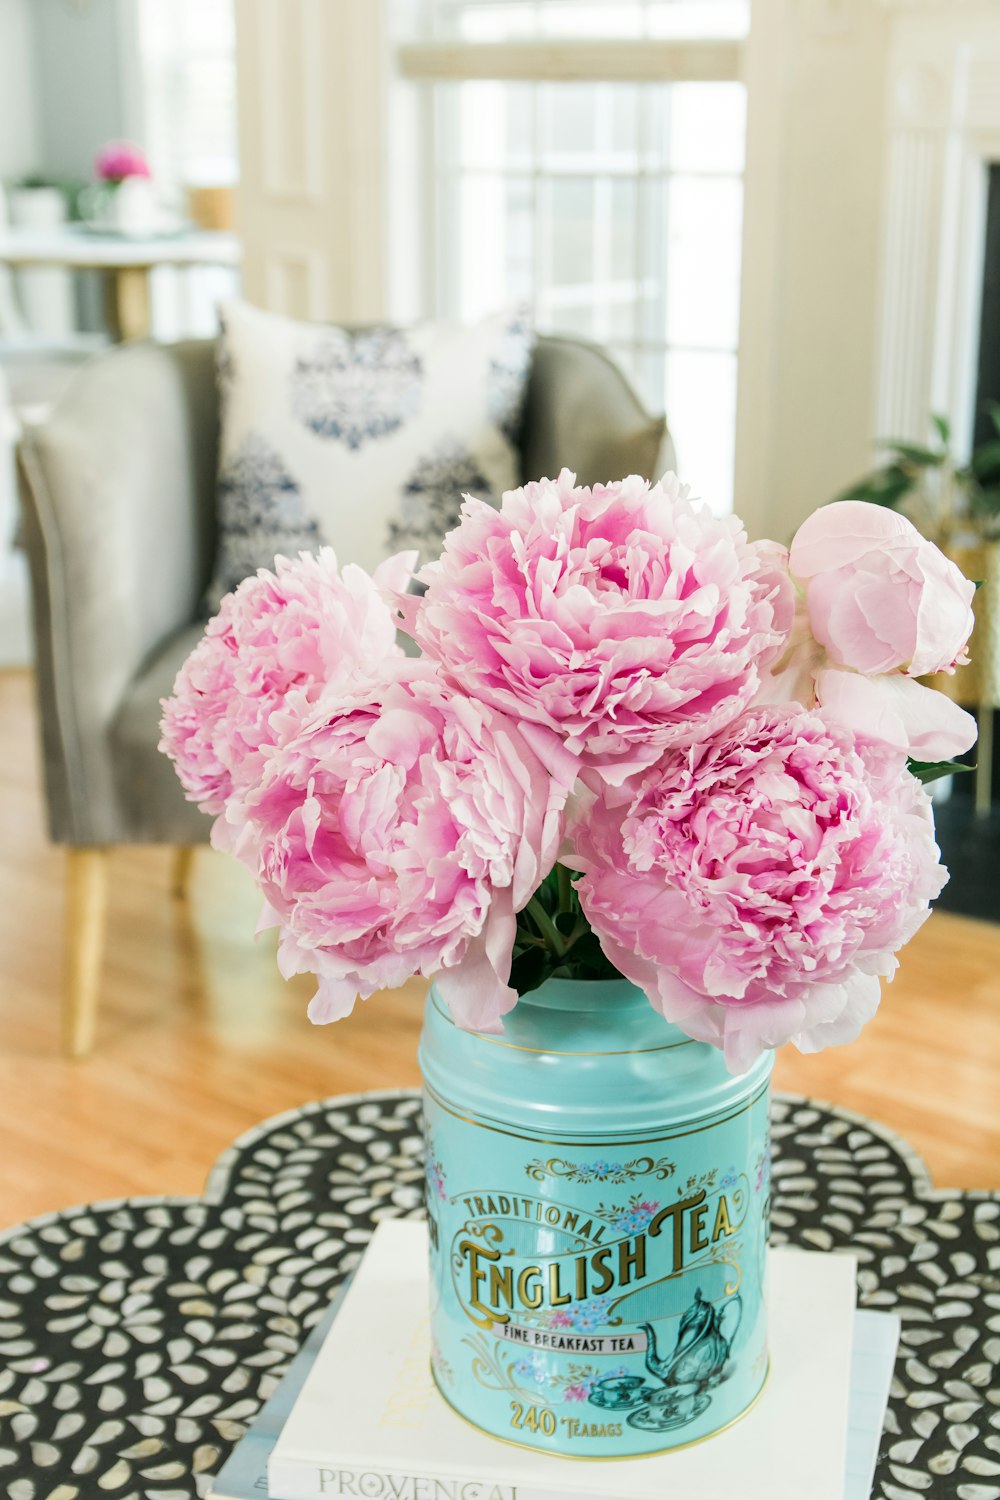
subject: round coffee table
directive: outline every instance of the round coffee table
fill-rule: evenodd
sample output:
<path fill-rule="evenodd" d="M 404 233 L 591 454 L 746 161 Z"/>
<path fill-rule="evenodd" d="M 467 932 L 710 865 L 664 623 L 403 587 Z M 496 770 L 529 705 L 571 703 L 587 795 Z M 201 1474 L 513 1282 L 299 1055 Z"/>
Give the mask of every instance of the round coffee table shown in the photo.
<path fill-rule="evenodd" d="M 0 1496 L 5 1500 L 185 1500 L 206 1494 L 213 1477 L 273 1389 L 340 1281 L 356 1263 L 380 1218 L 422 1216 L 423 1170 L 419 1096 L 411 1091 L 389 1091 L 325 1100 L 268 1120 L 243 1136 L 221 1157 L 201 1198 L 142 1198 L 92 1204 L 36 1219 L 0 1235 Z M 903 1332 L 873 1493 L 881 1500 L 1000 1500 L 1000 1194 L 933 1190 L 917 1154 L 883 1127 L 849 1112 L 788 1095 L 775 1102 L 772 1240 L 809 1249 L 853 1251 L 859 1258 L 859 1301 L 900 1314 Z"/>

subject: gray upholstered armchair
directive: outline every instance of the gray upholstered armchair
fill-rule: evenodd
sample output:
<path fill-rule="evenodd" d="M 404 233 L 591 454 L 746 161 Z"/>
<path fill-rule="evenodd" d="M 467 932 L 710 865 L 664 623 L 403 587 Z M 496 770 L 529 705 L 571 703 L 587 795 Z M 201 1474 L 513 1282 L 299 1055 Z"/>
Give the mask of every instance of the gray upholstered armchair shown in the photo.
<path fill-rule="evenodd" d="M 44 425 L 31 428 L 18 449 L 25 531 L 33 585 L 38 691 L 50 835 L 68 848 L 67 941 L 64 1016 L 67 1049 L 79 1056 L 92 1044 L 99 992 L 108 854 L 117 843 L 163 843 L 176 846 L 182 871 L 194 844 L 207 840 L 210 822 L 183 798 L 171 766 L 157 751 L 159 704 L 202 629 L 201 604 L 212 566 L 215 539 L 214 500 L 218 414 L 211 341 L 165 346 L 138 344 L 116 348 L 83 367 Z M 525 477 L 551 475 L 568 464 L 585 484 L 637 472 L 649 477 L 672 461 L 664 420 L 648 416 L 618 369 L 598 348 L 569 339 L 542 338 L 537 346 L 530 379 L 521 447 Z"/>

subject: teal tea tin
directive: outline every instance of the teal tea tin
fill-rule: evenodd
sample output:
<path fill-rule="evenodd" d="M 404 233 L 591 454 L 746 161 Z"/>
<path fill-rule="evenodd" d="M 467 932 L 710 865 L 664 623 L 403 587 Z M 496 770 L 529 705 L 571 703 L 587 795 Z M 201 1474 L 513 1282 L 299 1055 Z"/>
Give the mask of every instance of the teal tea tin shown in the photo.
<path fill-rule="evenodd" d="M 768 1362 L 764 1277 L 769 1195 L 768 1092 L 772 1058 L 765 1056 L 746 1076 L 732 1077 L 717 1049 L 689 1039 L 655 1012 L 642 992 L 628 983 L 552 980 L 520 1000 L 499 1037 L 460 1031 L 432 985 L 420 1047 L 424 1083 L 434 1376 L 445 1399 L 466 1419 L 497 1437 L 545 1451 L 592 1460 L 649 1454 L 703 1439 L 738 1419 L 753 1404 L 766 1378 Z"/>

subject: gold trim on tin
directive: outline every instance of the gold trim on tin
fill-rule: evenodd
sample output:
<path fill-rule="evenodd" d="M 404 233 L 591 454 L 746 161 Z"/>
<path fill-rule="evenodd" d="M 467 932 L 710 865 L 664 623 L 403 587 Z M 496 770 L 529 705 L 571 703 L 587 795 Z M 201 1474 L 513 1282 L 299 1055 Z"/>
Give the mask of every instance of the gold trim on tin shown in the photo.
<path fill-rule="evenodd" d="M 452 1108 L 437 1093 L 424 1076 L 423 1088 L 437 1106 L 454 1117 L 477 1128 L 538 1144 L 577 1148 L 589 1142 L 592 1138 L 555 1139 L 528 1132 L 521 1132 L 486 1123 Z M 653 1137 L 634 1138 L 616 1134 L 613 1138 L 616 1145 L 625 1146 L 655 1144 L 659 1142 L 680 1139 L 726 1124 L 746 1112 L 767 1094 L 771 1082 L 769 1077 L 758 1091 L 739 1108 L 726 1115 L 710 1118 L 704 1123 L 689 1130 L 678 1131 L 674 1133 L 662 1132 Z"/>
<path fill-rule="evenodd" d="M 558 1452 L 500 1436 L 475 1423 L 452 1403 L 438 1380 L 431 1360 L 429 1362 L 432 1379 L 438 1392 L 449 1408 L 474 1431 L 489 1436 L 492 1440 L 530 1452 L 534 1455 L 579 1462 L 630 1462 L 661 1457 L 695 1447 L 724 1433 L 743 1420 L 758 1404 L 768 1383 L 771 1371 L 770 1356 L 761 1385 L 749 1404 L 742 1411 L 724 1425 L 701 1437 L 671 1447 L 640 1454 L 602 1455 L 589 1455 Z"/>
<path fill-rule="evenodd" d="M 480 1041 L 532 1054 L 575 1057 L 604 1057 L 635 1054 L 644 1054 L 666 1050 L 672 1050 L 694 1044 L 692 1038 L 680 1042 L 641 1049 L 625 1049 L 613 1051 L 579 1052 L 563 1051 L 547 1048 L 542 1049 L 529 1047 L 505 1041 L 501 1038 L 482 1033 L 475 1033 Z M 431 997 L 435 1010 L 446 1022 L 454 1027 L 456 1023 L 447 1011 L 443 1009 L 435 992 Z"/>

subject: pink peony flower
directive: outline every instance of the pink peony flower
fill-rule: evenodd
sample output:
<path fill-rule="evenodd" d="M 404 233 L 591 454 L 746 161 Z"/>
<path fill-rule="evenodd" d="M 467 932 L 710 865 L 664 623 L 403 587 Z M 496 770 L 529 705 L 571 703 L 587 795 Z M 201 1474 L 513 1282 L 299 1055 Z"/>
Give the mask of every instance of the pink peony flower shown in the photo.
<path fill-rule="evenodd" d="M 145 155 L 139 147 L 129 141 L 111 141 L 101 148 L 95 160 L 94 173 L 99 180 L 117 183 L 129 177 L 150 177 L 150 171 Z"/>
<path fill-rule="evenodd" d="M 296 561 L 277 557 L 274 572 L 262 570 L 225 597 L 202 638 L 177 674 L 172 698 L 163 701 L 161 750 L 171 757 L 187 796 L 210 815 L 221 815 L 235 793 L 254 784 L 260 776 L 266 755 L 295 714 L 306 710 L 328 684 L 346 683 L 357 675 L 377 670 L 385 660 L 402 656 L 392 615 L 378 589 L 404 589 L 416 554 L 402 554 L 382 565 L 373 579 L 353 564 L 339 572 L 333 550 L 325 547 L 315 556 L 303 552 Z M 228 843 L 223 825 L 216 824 L 215 841 Z"/>
<path fill-rule="evenodd" d="M 279 964 L 284 974 L 315 972 L 321 983 L 309 1011 L 313 1021 L 332 1021 L 350 1012 L 357 997 L 400 984 L 415 974 L 433 976 L 456 1021 L 471 1029 L 500 1030 L 499 1017 L 514 1005 L 518 995 L 508 986 L 517 912 L 526 904 L 555 861 L 562 832 L 562 810 L 577 767 L 552 735 L 547 737 L 545 764 L 514 721 L 453 691 L 430 663 L 406 660 L 388 664 L 382 681 L 328 694 L 294 736 L 271 749 L 259 785 L 230 806 L 244 823 L 238 847 L 254 851 L 257 878 L 267 900 L 266 925 L 280 925 Z"/>
<path fill-rule="evenodd" d="M 481 701 L 557 732 L 571 751 L 614 783 L 655 760 L 667 746 L 690 744 L 728 724 L 749 703 L 758 686 L 758 662 L 780 649 L 784 639 L 775 618 L 773 571 L 750 546 L 736 517 L 720 519 L 693 504 L 673 474 L 654 487 L 636 476 L 592 489 L 575 487 L 575 475 L 564 469 L 557 480 L 536 482 L 504 495 L 500 510 L 467 496 L 460 525 L 447 536 L 443 557 L 420 573 L 428 587 L 424 599 L 401 601 L 411 633 L 460 688 Z"/>
<path fill-rule="evenodd" d="M 723 1048 L 731 1071 L 745 1071 L 761 1051 L 791 1040 L 804 1052 L 851 1040 L 874 1012 L 880 999 L 879 975 L 892 976 L 896 952 L 922 924 L 946 877 L 935 846 L 929 800 L 898 754 L 856 750 L 851 736 L 813 710 L 771 705 L 752 709 L 714 738 L 687 751 L 670 753 L 630 788 L 606 789 L 588 806 L 578 807 L 572 820 L 581 903 L 611 963 L 645 991 L 654 1006 L 691 1036 Z"/>
<path fill-rule="evenodd" d="M 806 583 L 807 609 L 814 637 L 826 650 L 832 663 L 870 676 L 902 670 L 913 678 L 953 669 L 969 660 L 965 649 L 972 631 L 974 584 L 903 516 L 890 509 L 859 501 L 842 501 L 822 507 L 807 519 L 793 538 L 790 554 L 790 573 Z"/>

